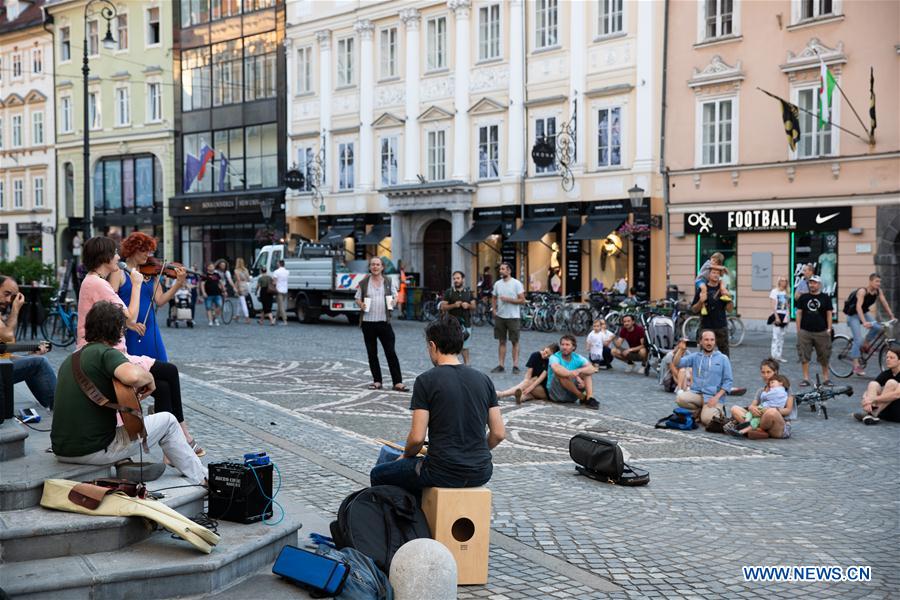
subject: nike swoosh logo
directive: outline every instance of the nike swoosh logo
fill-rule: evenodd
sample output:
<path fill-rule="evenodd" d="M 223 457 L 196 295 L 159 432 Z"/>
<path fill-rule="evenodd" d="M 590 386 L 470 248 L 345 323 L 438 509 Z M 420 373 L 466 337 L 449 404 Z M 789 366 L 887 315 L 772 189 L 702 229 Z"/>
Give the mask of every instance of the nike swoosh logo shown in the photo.
<path fill-rule="evenodd" d="M 821 224 L 826 222 L 834 218 L 840 214 L 841 213 L 834 213 L 825 217 L 822 217 L 818 212 L 815 218 L 817 224 Z"/>

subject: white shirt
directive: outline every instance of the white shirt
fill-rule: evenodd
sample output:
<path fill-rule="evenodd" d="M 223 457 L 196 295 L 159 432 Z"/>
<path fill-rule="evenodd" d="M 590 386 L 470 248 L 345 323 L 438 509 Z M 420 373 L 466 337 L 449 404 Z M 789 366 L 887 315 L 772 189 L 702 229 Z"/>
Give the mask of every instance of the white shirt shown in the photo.
<path fill-rule="evenodd" d="M 612 332 L 607 329 L 606 331 L 595 332 L 592 330 L 587 337 L 587 343 L 589 347 L 589 352 L 591 357 L 602 357 L 603 351 L 602 353 L 603 347 L 607 345 L 615 336 Z"/>
<path fill-rule="evenodd" d="M 288 293 L 288 283 L 289 271 L 284 267 L 279 267 L 271 274 L 276 284 L 276 289 L 277 293 L 282 294 Z"/>
<path fill-rule="evenodd" d="M 493 291 L 493 295 L 497 300 L 497 316 L 501 318 L 512 319 L 520 319 L 520 305 L 501 300 L 499 296 L 511 297 L 518 298 L 519 294 L 524 293 L 524 288 L 521 282 L 514 278 L 510 277 L 509 280 L 500 279 L 494 283 Z"/>

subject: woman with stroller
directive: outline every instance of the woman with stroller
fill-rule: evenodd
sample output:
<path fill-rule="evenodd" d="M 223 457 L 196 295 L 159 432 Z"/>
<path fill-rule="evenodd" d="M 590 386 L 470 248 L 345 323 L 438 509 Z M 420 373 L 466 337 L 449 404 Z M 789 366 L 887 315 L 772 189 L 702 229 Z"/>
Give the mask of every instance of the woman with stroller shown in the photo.
<path fill-rule="evenodd" d="M 260 266 L 260 275 L 257 279 L 256 286 L 256 293 L 262 305 L 262 309 L 258 321 L 261 326 L 266 318 L 273 327 L 276 324 L 274 315 L 272 313 L 272 307 L 275 291 L 275 287 L 273 277 L 267 273 L 267 266 Z"/>
<path fill-rule="evenodd" d="M 732 406 L 731 411 L 732 420 L 725 424 L 724 431 L 736 435 L 745 435 L 750 439 L 788 439 L 791 435 L 791 422 L 798 417 L 793 395 L 787 395 L 786 403 L 780 408 L 769 407 L 765 409 L 762 405 L 768 395 L 775 395 L 783 384 L 775 381 L 781 379 L 779 374 L 780 364 L 772 358 L 766 358 L 761 362 L 760 371 L 764 386 L 758 390 L 752 403 L 746 409 L 738 406 Z M 740 424 L 750 419 L 759 419 L 757 428 L 746 428 L 742 431 L 737 428 Z"/>
<path fill-rule="evenodd" d="M 234 279 L 236 290 L 240 305 L 241 314 L 245 324 L 250 324 L 250 311 L 249 313 L 250 303 L 249 297 L 250 291 L 250 274 L 245 264 L 244 259 L 240 257 L 236 259 L 234 273 Z"/>
<path fill-rule="evenodd" d="M 549 357 L 559 351 L 559 344 L 552 343 L 539 351 L 531 354 L 526 364 L 526 370 L 523 380 L 518 384 L 508 389 L 497 392 L 497 399 L 514 396 L 517 404 L 530 400 L 544 400 L 548 399 L 547 388 L 547 370 Z"/>

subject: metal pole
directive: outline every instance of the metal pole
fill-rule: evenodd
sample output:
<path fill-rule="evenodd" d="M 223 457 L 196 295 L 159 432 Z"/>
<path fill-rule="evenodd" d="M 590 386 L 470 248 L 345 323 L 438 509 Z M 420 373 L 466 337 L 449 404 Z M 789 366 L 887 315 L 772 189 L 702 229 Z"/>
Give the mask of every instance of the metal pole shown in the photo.
<path fill-rule="evenodd" d="M 88 41 L 87 22 L 88 4 L 85 8 L 83 18 L 84 31 L 83 50 L 83 65 L 82 69 L 83 77 L 83 184 L 83 217 L 82 228 L 86 242 L 92 235 L 91 229 L 90 168 L 90 149 L 89 145 L 90 127 L 88 84 L 89 71 L 88 52 Z"/>

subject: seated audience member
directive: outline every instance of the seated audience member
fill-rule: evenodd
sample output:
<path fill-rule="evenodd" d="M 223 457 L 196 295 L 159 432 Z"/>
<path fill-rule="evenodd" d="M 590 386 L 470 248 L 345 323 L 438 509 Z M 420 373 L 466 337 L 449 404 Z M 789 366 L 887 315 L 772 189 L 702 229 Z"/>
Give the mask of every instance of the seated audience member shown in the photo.
<path fill-rule="evenodd" d="M 411 399 L 412 423 L 403 454 L 398 460 L 376 466 L 370 473 L 371 485 L 398 485 L 418 495 L 425 487 L 476 487 L 485 484 L 491 477 L 493 468 L 491 450 L 505 439 L 505 429 L 493 383 L 488 376 L 459 362 L 458 358 L 463 346 L 463 329 L 456 318 L 446 318 L 429 323 L 425 332 L 427 351 L 434 367 L 416 378 Z M 429 442 L 427 456 L 418 456 L 427 438 Z"/>
<path fill-rule="evenodd" d="M 674 361 L 675 350 L 671 350 L 664 355 L 660 362 L 659 369 L 659 383 L 666 392 L 670 392 L 679 393 L 683 390 L 689 390 L 692 380 L 692 374 L 690 368 L 679 368 Z"/>
<path fill-rule="evenodd" d="M 511 396 L 515 396 L 517 405 L 531 399 L 544 400 L 548 399 L 547 390 L 547 367 L 549 357 L 560 349 L 557 343 L 551 343 L 540 351 L 531 354 L 526 364 L 526 372 L 522 381 L 511 388 L 497 392 L 498 399 Z"/>
<path fill-rule="evenodd" d="M 587 336 L 586 340 L 591 363 L 598 367 L 603 366 L 608 370 L 612 368 L 612 354 L 610 346 L 615 335 L 608 330 L 605 319 L 598 319 L 594 321 L 592 330 Z"/>
<path fill-rule="evenodd" d="M 636 361 L 646 362 L 648 351 L 645 345 L 645 333 L 643 327 L 637 324 L 632 315 L 624 315 L 622 318 L 622 325 L 613 343 L 612 356 L 627 363 L 627 370 L 634 370 Z M 627 343 L 627 347 L 623 349 L 623 343 Z"/>
<path fill-rule="evenodd" d="M 864 412 L 853 414 L 856 419 L 868 425 L 878 424 L 882 420 L 900 422 L 900 345 L 891 345 L 885 355 L 885 363 L 886 369 L 877 376 L 875 380 L 869 383 L 862 399 L 862 407 Z"/>
<path fill-rule="evenodd" d="M 56 385 L 56 374 L 44 354 L 50 349 L 43 343 L 37 351 L 28 356 L 9 355 L 12 365 L 13 383 L 25 382 L 34 397 L 43 407 L 52 410 L 54 406 L 54 396 Z M 25 301 L 14 278 L 0 274 L 0 343 L 16 343 L 15 334 L 21 309 Z"/>
<path fill-rule="evenodd" d="M 561 403 L 570 403 L 579 402 L 584 406 L 593 409 L 599 409 L 599 402 L 593 397 L 592 376 L 598 369 L 582 356 L 576 353 L 577 342 L 574 336 L 566 334 L 560 338 L 559 351 L 550 356 L 548 363 L 548 392 L 549 400 Z"/>
<path fill-rule="evenodd" d="M 75 379 L 72 362 L 74 355 L 69 355 L 60 367 L 55 402 L 55 414 L 51 429 L 51 446 L 59 461 L 69 463 L 100 465 L 111 464 L 138 454 L 142 440 L 131 440 L 124 426 L 117 426 L 117 414 L 115 410 L 98 405 L 85 394 Z M 79 351 L 81 369 L 103 395 L 112 401 L 116 398 L 113 379 L 135 388 L 140 399 L 154 392 L 154 379 L 150 372 L 129 361 L 125 354 L 114 347 L 120 343 L 126 327 L 126 316 L 119 306 L 104 300 L 94 304 L 84 320 L 84 334 L 85 344 Z M 170 463 L 195 484 L 206 483 L 207 471 L 187 441 L 176 418 L 169 412 L 159 412 L 144 417 L 147 447 L 159 445 Z"/>
<path fill-rule="evenodd" d="M 701 351 L 685 356 L 686 340 L 682 339 L 677 345 L 673 361 L 680 368 L 692 368 L 692 383 L 690 389 L 678 394 L 676 402 L 681 407 L 693 410 L 695 418 L 699 417 L 700 422 L 706 426 L 715 415 L 723 415 L 723 410 L 719 403 L 722 398 L 734 386 L 730 359 L 716 349 L 715 333 L 707 329 L 701 333 L 700 346 Z"/>
<path fill-rule="evenodd" d="M 726 423 L 725 432 L 737 435 L 745 435 L 751 439 L 785 439 L 791 437 L 791 422 L 797 418 L 797 410 L 793 396 L 787 393 L 787 387 L 782 380 L 780 389 L 786 393 L 776 390 L 772 396 L 777 399 L 773 402 L 769 399 L 770 404 L 766 407 L 766 400 L 774 387 L 774 382 L 782 377 L 779 373 L 780 363 L 772 358 L 763 359 L 759 370 L 763 381 L 763 387 L 758 390 L 751 405 L 746 409 L 735 405 L 731 409 L 732 422 Z M 750 427 L 741 427 L 741 423 L 749 421 Z M 780 404 L 784 396 L 784 405 Z M 757 425 L 752 423 L 757 420 Z"/>

